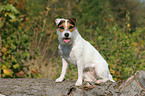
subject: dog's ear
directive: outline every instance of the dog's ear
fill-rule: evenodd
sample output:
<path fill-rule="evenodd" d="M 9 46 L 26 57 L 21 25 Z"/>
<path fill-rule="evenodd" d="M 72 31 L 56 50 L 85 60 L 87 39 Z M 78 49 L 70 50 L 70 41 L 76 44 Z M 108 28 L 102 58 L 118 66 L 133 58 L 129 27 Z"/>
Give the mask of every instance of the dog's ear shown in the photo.
<path fill-rule="evenodd" d="M 58 25 L 62 19 L 55 19 L 56 24 Z"/>
<path fill-rule="evenodd" d="M 69 18 L 71 19 L 67 19 L 69 20 L 71 24 L 76 25 L 77 19 L 75 18 Z"/>
<path fill-rule="evenodd" d="M 59 24 L 62 20 L 65 21 L 65 19 L 63 17 L 62 19 L 58 18 L 56 19 L 55 20 L 56 24 L 59 25 Z"/>

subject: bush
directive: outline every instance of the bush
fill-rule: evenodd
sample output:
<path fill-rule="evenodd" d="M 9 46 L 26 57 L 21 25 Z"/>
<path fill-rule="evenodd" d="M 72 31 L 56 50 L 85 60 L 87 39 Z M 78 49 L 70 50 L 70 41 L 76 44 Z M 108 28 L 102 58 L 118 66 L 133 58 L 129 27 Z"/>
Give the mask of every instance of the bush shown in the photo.
<path fill-rule="evenodd" d="M 102 34 L 98 36 L 98 46 L 100 47 L 97 47 L 101 53 L 105 58 L 109 64 L 110 68 L 110 72 L 114 75 L 112 76 L 115 77 L 115 80 L 124 80 L 126 79 L 133 74 L 138 70 L 145 70 L 144 61 L 144 59 L 143 59 L 145 55 L 144 47 L 145 43 L 143 42 L 142 38 L 140 38 L 144 33 L 144 29 L 138 29 L 132 34 L 130 34 L 126 32 L 124 32 L 120 29 L 114 26 L 110 26 L 109 28 L 108 26 L 108 30 L 106 34 Z"/>
<path fill-rule="evenodd" d="M 115 80 L 124 80 L 134 73 L 138 70 L 145 70 L 144 61 L 145 63 L 145 50 L 144 52 L 145 44 L 145 28 L 137 25 L 133 33 L 131 25 L 135 25 L 134 24 L 131 19 L 134 18 L 131 12 L 132 10 L 125 9 L 125 14 L 120 11 L 123 17 L 118 20 L 115 15 L 118 11 L 113 12 L 110 1 L 104 0 L 93 0 L 89 1 L 85 0 L 75 0 L 71 2 L 69 0 L 65 2 L 56 0 L 37 0 L 35 2 L 28 0 L 25 5 L 25 0 L 8 0 L 9 2 L 3 0 L 3 4 L 1 3 L 0 9 L 1 13 L 0 22 L 0 29 L 1 33 L 0 37 L 0 57 L 1 77 L 29 77 L 33 78 L 38 77 L 53 79 L 57 78 L 61 72 L 61 59 L 59 55 L 57 50 L 58 44 L 57 35 L 55 29 L 54 19 L 62 17 L 62 18 L 75 17 L 78 19 L 77 26 L 79 31 L 83 38 L 89 41 L 101 54 L 109 64 L 109 69 Z M 66 75 L 66 79 L 77 79 L 77 69 L 73 65 L 69 65 L 68 75 Z M 141 18 L 142 22 L 145 19 Z M 143 27 L 143 23 L 139 22 L 141 23 Z M 14 2 L 19 1 L 21 2 Z"/>
<path fill-rule="evenodd" d="M 1 22 L 2 22 L 0 26 L 0 32 L 1 30 L 0 39 L 1 37 L 0 44 L 0 65 L 1 73 L 0 71 L 1 77 L 26 77 L 26 73 L 25 70 L 29 68 L 28 67 L 25 63 L 26 63 L 27 59 L 31 57 L 30 50 L 30 42 L 31 38 L 30 37 L 27 33 L 23 28 L 23 24 L 25 23 L 26 19 L 25 20 L 25 15 L 22 15 L 16 8 L 16 7 L 6 1 L 1 4 L 0 5 L 1 6 L 0 8 L 1 14 L 0 12 L 1 18 Z"/>

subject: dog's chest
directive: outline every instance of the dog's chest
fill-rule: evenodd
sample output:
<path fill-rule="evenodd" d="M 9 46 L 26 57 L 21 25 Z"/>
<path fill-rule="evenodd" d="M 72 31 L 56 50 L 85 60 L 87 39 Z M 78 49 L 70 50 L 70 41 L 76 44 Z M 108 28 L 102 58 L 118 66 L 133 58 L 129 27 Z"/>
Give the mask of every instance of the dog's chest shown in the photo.
<path fill-rule="evenodd" d="M 63 47 L 59 46 L 59 51 L 62 57 L 68 62 L 73 63 L 71 64 L 76 65 L 76 58 L 74 53 L 72 49 L 73 48 L 67 47 Z"/>

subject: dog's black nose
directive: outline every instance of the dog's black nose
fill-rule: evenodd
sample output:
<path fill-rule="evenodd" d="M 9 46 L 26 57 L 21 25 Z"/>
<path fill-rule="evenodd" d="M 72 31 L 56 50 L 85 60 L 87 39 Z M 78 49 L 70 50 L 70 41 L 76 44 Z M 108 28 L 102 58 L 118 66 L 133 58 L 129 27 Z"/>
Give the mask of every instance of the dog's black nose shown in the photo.
<path fill-rule="evenodd" d="M 65 33 L 65 35 L 64 33 L 65 37 L 69 37 L 69 33 Z"/>

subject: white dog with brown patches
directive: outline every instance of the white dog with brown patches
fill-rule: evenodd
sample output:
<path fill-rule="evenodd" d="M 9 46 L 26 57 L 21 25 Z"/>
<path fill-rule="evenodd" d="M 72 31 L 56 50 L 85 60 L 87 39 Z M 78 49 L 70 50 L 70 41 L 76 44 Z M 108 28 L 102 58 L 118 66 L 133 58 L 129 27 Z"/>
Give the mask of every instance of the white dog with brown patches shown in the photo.
<path fill-rule="evenodd" d="M 77 65 L 78 71 L 78 79 L 75 85 L 78 86 L 82 85 L 83 80 L 84 78 L 84 81 L 94 82 L 98 83 L 105 82 L 109 80 L 113 82 L 115 82 L 112 77 L 109 71 L 107 62 L 104 59 L 100 54 L 88 41 L 84 40 L 78 32 L 77 28 L 75 27 L 76 23 L 77 20 L 74 18 L 70 19 L 57 19 L 55 20 L 58 28 L 57 29 L 58 38 L 59 42 L 59 51 L 61 55 L 62 59 L 62 71 L 60 76 L 57 80 L 56 78 L 56 82 L 62 82 L 64 79 L 68 65 L 68 62 L 73 63 L 71 64 Z"/>

